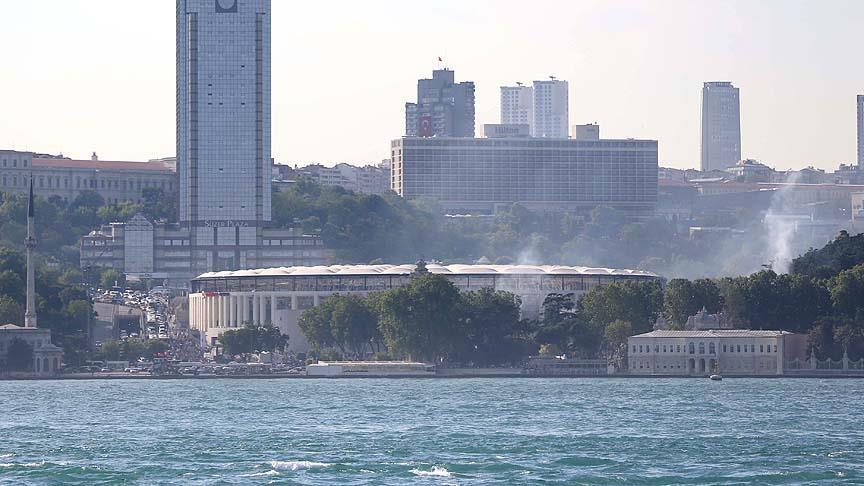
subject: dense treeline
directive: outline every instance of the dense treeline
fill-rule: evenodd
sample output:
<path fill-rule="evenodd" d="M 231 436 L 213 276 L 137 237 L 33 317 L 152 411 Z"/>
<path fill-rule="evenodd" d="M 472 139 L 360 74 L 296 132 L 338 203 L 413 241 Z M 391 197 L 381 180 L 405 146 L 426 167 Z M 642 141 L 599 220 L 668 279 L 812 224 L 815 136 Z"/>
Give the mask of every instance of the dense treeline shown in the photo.
<path fill-rule="evenodd" d="M 550 294 L 544 302 L 542 319 L 530 322 L 519 318 L 519 297 L 490 289 L 461 293 L 444 277 L 425 274 L 414 278 L 410 285 L 365 297 L 350 295 L 335 295 L 301 315 L 300 325 L 313 347 L 322 356 L 362 357 L 374 353 L 386 356 L 487 365 L 518 362 L 534 352 L 588 358 L 604 357 L 619 361 L 625 357 L 627 336 L 650 331 L 661 316 L 672 329 L 683 329 L 688 318 L 704 308 L 710 314 L 720 314 L 735 327 L 786 331 L 808 334 L 811 347 L 821 357 L 839 358 L 845 350 L 856 359 L 864 354 L 864 239 L 842 233 L 835 241 L 796 260 L 797 269 L 811 258 L 821 261 L 820 268 L 846 268 L 826 278 L 802 273 L 778 274 L 769 269 L 736 278 L 687 280 L 673 279 L 662 285 L 660 281 L 627 281 L 596 287 L 577 299 L 573 294 Z"/>
<path fill-rule="evenodd" d="M 751 272 L 777 258 L 767 241 L 775 238 L 764 225 L 762 213 L 741 210 L 734 214 L 706 216 L 680 223 L 660 217 L 638 222 L 628 219 L 624 213 L 613 208 L 600 206 L 587 213 L 534 213 L 517 203 L 493 216 L 443 215 L 436 201 L 423 199 L 408 201 L 389 192 L 381 196 L 357 194 L 339 187 L 323 187 L 313 181 L 301 179 L 289 189 L 273 195 L 273 219 L 276 224 L 287 227 L 300 227 L 309 232 L 320 232 L 328 244 L 336 249 L 338 259 L 345 263 L 394 262 L 411 262 L 419 259 L 469 263 L 484 257 L 494 263 L 540 263 L 644 269 L 664 275 L 687 277 L 738 275 Z M 708 238 L 691 238 L 686 228 L 699 225 L 735 228 L 737 232 Z M 802 235 L 797 235 L 791 246 L 807 245 Z"/>
<path fill-rule="evenodd" d="M 519 319 L 520 300 L 511 293 L 486 289 L 461 293 L 445 276 L 417 273 L 409 285 L 363 297 L 355 295 L 335 295 L 302 313 L 299 324 L 319 358 L 360 358 L 373 354 L 377 357 L 406 358 L 425 361 L 470 364 L 483 366 L 517 362 L 531 352 L 530 324 Z"/>
<path fill-rule="evenodd" d="M 99 194 L 93 191 L 83 191 L 73 200 L 68 202 L 57 196 L 46 198 L 36 197 L 35 202 L 36 234 L 38 243 L 37 252 L 61 263 L 77 266 L 79 259 L 79 251 L 78 246 L 80 238 L 103 224 L 119 221 L 125 221 L 140 212 L 152 220 L 162 220 L 175 221 L 177 217 L 177 195 L 168 193 L 158 188 L 145 188 L 142 192 L 142 204 L 127 202 L 116 204 L 107 204 Z M 26 232 L 27 194 L 0 193 L 0 246 L 22 249 Z"/>

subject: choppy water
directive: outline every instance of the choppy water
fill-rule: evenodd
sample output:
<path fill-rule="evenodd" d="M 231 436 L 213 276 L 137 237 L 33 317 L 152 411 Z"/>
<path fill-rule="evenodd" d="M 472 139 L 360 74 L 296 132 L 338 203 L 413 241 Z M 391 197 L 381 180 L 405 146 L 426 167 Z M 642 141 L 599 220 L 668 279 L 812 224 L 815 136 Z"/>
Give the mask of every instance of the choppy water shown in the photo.
<path fill-rule="evenodd" d="M 521 379 L 359 380 L 244 380 L 0 382 L 0 483 L 11 484 L 367 484 L 686 484 L 827 484 L 864 482 L 864 380 L 728 379 L 720 383 L 701 379 Z"/>

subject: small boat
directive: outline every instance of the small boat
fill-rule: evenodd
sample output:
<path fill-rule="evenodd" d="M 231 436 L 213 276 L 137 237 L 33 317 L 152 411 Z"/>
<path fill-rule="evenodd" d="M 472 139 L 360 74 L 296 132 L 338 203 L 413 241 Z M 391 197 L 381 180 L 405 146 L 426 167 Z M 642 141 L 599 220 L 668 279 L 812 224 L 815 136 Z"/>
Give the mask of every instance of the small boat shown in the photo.
<path fill-rule="evenodd" d="M 714 369 L 712 370 L 712 374 L 709 376 L 710 380 L 715 381 L 721 381 L 723 378 L 721 373 L 720 375 L 719 364 L 715 363 Z"/>

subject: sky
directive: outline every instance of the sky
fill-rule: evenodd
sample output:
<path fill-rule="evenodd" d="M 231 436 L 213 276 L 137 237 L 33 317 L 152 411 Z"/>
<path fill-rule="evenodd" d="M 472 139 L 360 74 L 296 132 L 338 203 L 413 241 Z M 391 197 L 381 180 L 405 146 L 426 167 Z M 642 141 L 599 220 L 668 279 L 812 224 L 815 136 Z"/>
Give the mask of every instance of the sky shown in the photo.
<path fill-rule="evenodd" d="M 603 138 L 657 138 L 662 166 L 685 168 L 699 166 L 700 91 L 704 81 L 732 81 L 741 91 L 742 157 L 756 159 L 782 170 L 812 166 L 830 169 L 855 160 L 855 94 L 864 93 L 864 66 L 859 55 L 864 2 L 856 0 L 638 0 L 547 0 L 540 2 L 501 0 L 374 0 L 318 1 L 272 0 L 272 153 L 278 163 L 375 163 L 389 156 L 389 141 L 404 134 L 404 103 L 416 97 L 416 79 L 430 76 L 441 56 L 458 79 L 476 82 L 476 133 L 482 134 L 482 124 L 499 122 L 499 86 L 554 77 L 570 81 L 570 124 L 599 122 Z M 4 64 L 0 81 L 0 147 L 64 155 L 87 159 L 94 150 L 102 160 L 145 160 L 175 154 L 175 1 L 167 0 L 0 0 L 5 22 L 0 34 Z"/>

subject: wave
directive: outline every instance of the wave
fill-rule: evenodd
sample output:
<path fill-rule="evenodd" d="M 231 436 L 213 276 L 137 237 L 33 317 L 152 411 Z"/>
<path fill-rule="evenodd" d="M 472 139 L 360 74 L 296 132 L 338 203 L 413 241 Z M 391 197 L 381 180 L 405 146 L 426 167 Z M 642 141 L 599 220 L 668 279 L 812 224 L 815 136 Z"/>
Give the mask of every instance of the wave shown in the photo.
<path fill-rule="evenodd" d="M 270 470 L 258 473 L 242 475 L 241 477 L 262 477 L 277 476 L 281 474 L 275 469 L 272 469 Z"/>
<path fill-rule="evenodd" d="M 0 463 L 0 467 L 4 468 L 21 467 L 37 467 L 42 466 L 46 464 L 45 460 L 37 462 L 19 463 Z"/>
<path fill-rule="evenodd" d="M 310 461 L 270 461 L 269 464 L 274 470 L 288 470 L 295 471 L 300 470 L 324 468 L 330 466 L 330 464 Z"/>
<path fill-rule="evenodd" d="M 2 453 L 4 454 L 0 454 L 0 459 L 4 458 L 8 458 L 14 456 L 14 453 Z"/>
<path fill-rule="evenodd" d="M 445 468 L 437 466 L 432 466 L 431 470 L 427 471 L 415 469 L 410 470 L 410 472 L 418 476 L 435 477 L 452 477 L 452 473 L 451 473 Z"/>

